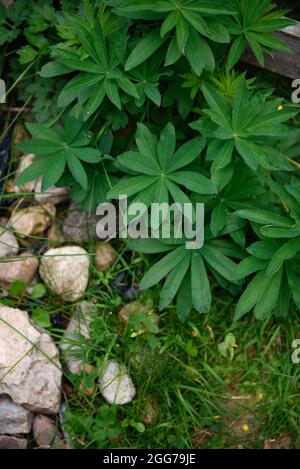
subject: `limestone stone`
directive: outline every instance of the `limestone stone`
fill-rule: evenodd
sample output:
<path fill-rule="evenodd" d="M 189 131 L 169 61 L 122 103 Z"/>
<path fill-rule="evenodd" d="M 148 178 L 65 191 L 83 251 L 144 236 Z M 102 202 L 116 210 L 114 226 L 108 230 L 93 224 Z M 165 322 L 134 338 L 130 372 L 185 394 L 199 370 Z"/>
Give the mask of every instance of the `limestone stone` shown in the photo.
<path fill-rule="evenodd" d="M 48 203 L 38 206 L 33 206 L 20 209 L 16 209 L 12 214 L 9 223 L 10 228 L 14 230 L 17 236 L 21 238 L 25 238 L 31 236 L 41 236 L 45 231 L 45 230 L 51 226 L 53 218 L 54 218 L 56 213 L 56 209 L 54 205 Z"/>
<path fill-rule="evenodd" d="M 74 302 L 81 298 L 87 288 L 89 276 L 89 258 L 88 254 L 83 248 L 76 246 L 66 246 L 59 248 L 53 248 L 49 250 L 42 256 L 39 271 L 42 278 L 47 286 L 54 292 L 65 300 L 67 301 Z"/>
<path fill-rule="evenodd" d="M 10 258 L 0 260 L 0 286 L 4 288 L 4 289 L 8 289 L 12 283 L 18 280 L 25 282 L 27 284 L 29 284 L 33 278 L 38 268 L 39 263 L 37 258 L 30 253 L 24 252 L 12 260 L 8 259 Z"/>
<path fill-rule="evenodd" d="M 10 398 L 5 395 L 0 396 L 0 434 L 8 434 L 29 433 L 31 429 L 32 421 L 32 415 L 29 411 L 18 405 L 13 402 Z"/>
<path fill-rule="evenodd" d="M 10 230 L 6 228 L 0 228 L 0 258 L 3 258 L 17 255 L 18 254 L 19 246 L 18 242 L 13 232 Z"/>
<path fill-rule="evenodd" d="M 101 393 L 104 399 L 110 404 L 124 405 L 131 402 L 136 394 L 136 390 L 134 385 L 124 366 L 118 363 L 115 359 L 111 359 L 106 363 L 102 372 L 102 375 L 99 381 Z"/>
<path fill-rule="evenodd" d="M 0 394 L 6 394 L 16 403 L 33 412 L 55 413 L 59 410 L 61 394 L 61 385 L 62 375 L 58 350 L 48 333 L 31 322 L 27 312 L 0 304 Z"/>

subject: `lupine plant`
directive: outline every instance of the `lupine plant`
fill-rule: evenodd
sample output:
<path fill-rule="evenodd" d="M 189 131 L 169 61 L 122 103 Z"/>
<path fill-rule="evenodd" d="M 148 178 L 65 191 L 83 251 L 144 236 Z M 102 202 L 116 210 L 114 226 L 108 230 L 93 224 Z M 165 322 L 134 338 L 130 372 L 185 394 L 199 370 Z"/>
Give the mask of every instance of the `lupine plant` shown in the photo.
<path fill-rule="evenodd" d="M 153 202 L 205 203 L 205 243 L 200 249 L 185 250 L 185 240 L 143 239 L 130 241 L 128 248 L 153 255 L 153 265 L 141 280 L 141 288 L 149 288 L 161 283 L 159 308 L 163 310 L 174 301 L 179 319 L 185 321 L 193 309 L 202 314 L 210 310 L 215 286 L 220 286 L 236 297 L 235 320 L 253 310 L 257 319 L 264 319 L 271 315 L 287 316 L 291 300 L 300 308 L 300 193 L 299 164 L 295 159 L 295 147 L 299 133 L 297 126 L 297 111 L 267 88 L 257 85 L 257 81 L 238 70 L 238 62 L 246 48 L 251 49 L 260 63 L 264 63 L 264 55 L 277 50 L 289 52 L 287 46 L 273 33 L 294 23 L 286 17 L 287 11 L 278 11 L 270 0 L 86 0 L 76 7 L 64 1 L 64 13 L 57 11 L 56 37 L 47 42 L 48 54 L 39 53 L 39 83 L 50 79 L 55 91 L 53 97 L 57 111 L 57 118 L 44 125 L 26 124 L 32 139 L 19 145 L 20 150 L 37 154 L 36 161 L 19 176 L 19 184 L 42 177 L 44 190 L 53 185 L 69 185 L 73 198 L 87 210 L 95 210 L 98 204 L 125 194 L 132 200 L 149 204 Z"/>

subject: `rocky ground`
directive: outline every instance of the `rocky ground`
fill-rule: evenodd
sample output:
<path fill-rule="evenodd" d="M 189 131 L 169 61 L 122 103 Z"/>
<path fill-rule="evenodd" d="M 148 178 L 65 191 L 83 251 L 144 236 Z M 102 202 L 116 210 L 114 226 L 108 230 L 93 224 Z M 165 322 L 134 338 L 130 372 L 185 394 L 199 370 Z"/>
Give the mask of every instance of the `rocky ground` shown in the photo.
<path fill-rule="evenodd" d="M 11 286 L 20 283 L 30 292 L 37 283 L 44 283 L 47 289 L 66 302 L 77 304 L 59 344 L 55 344 L 49 333 L 34 322 L 27 311 L 0 304 L 0 448 L 17 448 L 24 449 L 28 447 L 49 448 L 71 448 L 63 429 L 64 401 L 62 397 L 62 381 L 63 371 L 78 374 L 83 370 L 91 373 L 94 368 L 79 357 L 81 342 L 89 339 L 89 324 L 95 306 L 93 302 L 80 301 L 88 287 L 91 262 L 97 271 L 103 272 L 110 268 L 118 256 L 110 244 L 98 243 L 92 256 L 79 245 L 95 240 L 97 217 L 80 210 L 78 206 L 69 200 L 67 188 L 50 188 L 45 195 L 41 193 L 41 182 L 37 181 L 18 188 L 11 178 L 7 183 L 6 191 L 17 196 L 26 192 L 27 196 L 17 198 L 7 205 L 0 221 L 0 285 L 3 299 L 8 297 Z M 122 405 L 130 402 L 136 394 L 135 386 L 122 363 L 108 357 L 99 378 L 91 387 L 98 386 L 104 400 L 110 404 Z M 20 155 L 17 175 L 32 162 L 34 155 Z M 120 311 L 120 321 L 126 321 L 130 312 L 128 305 Z M 88 394 L 92 389 L 84 389 Z"/>

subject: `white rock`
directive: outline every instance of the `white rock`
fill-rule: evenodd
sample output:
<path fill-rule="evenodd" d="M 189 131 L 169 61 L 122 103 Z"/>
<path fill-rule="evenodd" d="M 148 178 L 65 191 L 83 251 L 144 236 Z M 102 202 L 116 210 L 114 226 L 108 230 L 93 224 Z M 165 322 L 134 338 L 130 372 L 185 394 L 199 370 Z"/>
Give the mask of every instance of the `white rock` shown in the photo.
<path fill-rule="evenodd" d="M 31 282 L 38 268 L 39 263 L 37 258 L 28 252 L 24 252 L 12 260 L 8 258 L 4 260 L 0 261 L 0 286 L 4 288 L 4 289 L 8 289 L 12 283 L 18 280 L 22 281 L 28 284 Z"/>
<path fill-rule="evenodd" d="M 18 242 L 13 232 L 5 228 L 0 228 L 0 258 L 8 257 L 10 256 L 14 256 L 18 254 L 19 246 Z"/>
<path fill-rule="evenodd" d="M 9 221 L 9 227 L 13 229 L 16 233 L 18 237 L 22 238 L 30 236 L 39 236 L 43 234 L 47 228 L 51 226 L 53 220 L 56 214 L 56 209 L 54 205 L 47 203 L 40 206 L 33 206 L 21 209 L 17 209 L 13 212 Z"/>
<path fill-rule="evenodd" d="M 53 186 L 49 187 L 46 191 L 42 192 L 42 178 L 39 178 L 35 186 L 35 199 L 38 203 L 42 204 L 49 203 L 55 205 L 61 202 L 69 192 L 69 189 L 64 187 L 62 188 L 57 187 Z"/>
<path fill-rule="evenodd" d="M 0 396 L 0 434 L 8 434 L 29 433 L 31 429 L 32 423 L 32 415 L 29 411 L 18 405 L 13 402 L 9 397 L 5 396 Z"/>
<path fill-rule="evenodd" d="M 131 402 L 136 394 L 136 390 L 134 385 L 124 366 L 119 364 L 116 360 L 113 359 L 108 361 L 104 367 L 104 372 L 103 370 L 102 376 L 99 381 L 101 393 L 103 397 L 109 404 L 113 404 L 122 405 Z"/>
<path fill-rule="evenodd" d="M 18 178 L 22 172 L 26 169 L 31 165 L 35 158 L 35 155 L 30 153 L 31 154 L 24 154 L 20 159 L 20 163 L 17 170 L 16 174 L 16 178 Z M 34 180 L 19 186 L 15 185 L 14 188 L 14 192 L 18 193 L 23 192 L 31 192 L 35 189 L 36 181 Z"/>
<path fill-rule="evenodd" d="M 83 248 L 76 246 L 67 246 L 59 248 L 54 248 L 49 250 L 42 256 L 40 266 L 40 274 L 46 285 L 54 292 L 65 300 L 67 301 L 74 302 L 81 298 L 87 288 L 89 275 L 89 258 L 88 254 Z"/>
<path fill-rule="evenodd" d="M 78 374 L 82 371 L 84 363 L 83 359 L 80 355 L 84 345 L 90 337 L 89 326 L 91 319 L 91 314 L 95 306 L 86 302 L 82 302 L 71 318 L 67 328 L 64 334 L 59 346 L 63 353 L 63 356 L 68 369 L 71 373 Z"/>
<path fill-rule="evenodd" d="M 51 338 L 45 331 L 32 324 L 28 316 L 27 312 L 5 306 L 0 304 L 0 394 L 7 394 L 16 403 L 33 412 L 56 413 L 59 409 L 61 393 L 61 383 L 62 375 L 58 350 Z"/>

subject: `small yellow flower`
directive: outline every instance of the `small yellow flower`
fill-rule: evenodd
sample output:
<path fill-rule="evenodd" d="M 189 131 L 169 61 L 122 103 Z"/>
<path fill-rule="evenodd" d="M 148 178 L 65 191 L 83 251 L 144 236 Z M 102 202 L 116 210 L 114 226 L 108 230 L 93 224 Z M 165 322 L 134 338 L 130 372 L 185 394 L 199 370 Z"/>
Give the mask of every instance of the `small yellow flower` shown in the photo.
<path fill-rule="evenodd" d="M 248 424 L 244 424 L 243 423 L 242 428 L 244 432 L 249 432 L 249 428 Z"/>
<path fill-rule="evenodd" d="M 222 418 L 218 415 L 216 415 L 212 417 L 214 418 L 212 419 L 216 420 L 220 420 Z"/>
<path fill-rule="evenodd" d="M 285 108 L 281 105 L 279 105 L 277 109 L 279 111 L 283 110 Z"/>

